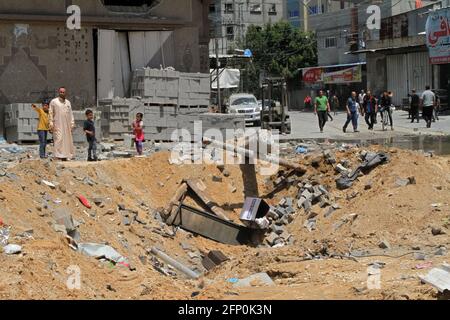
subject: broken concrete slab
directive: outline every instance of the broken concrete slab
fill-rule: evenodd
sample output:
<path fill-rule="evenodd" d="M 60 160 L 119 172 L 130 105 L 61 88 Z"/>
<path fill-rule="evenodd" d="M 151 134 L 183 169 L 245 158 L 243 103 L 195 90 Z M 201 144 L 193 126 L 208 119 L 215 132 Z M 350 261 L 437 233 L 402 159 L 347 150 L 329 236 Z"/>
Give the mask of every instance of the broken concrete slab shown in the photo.
<path fill-rule="evenodd" d="M 271 229 L 275 234 L 279 235 L 282 234 L 285 230 L 283 226 L 278 225 L 274 224 L 271 225 Z"/>
<path fill-rule="evenodd" d="M 450 290 L 450 265 L 445 263 L 444 264 L 438 267 L 431 269 L 427 275 L 425 276 L 420 276 L 421 282 L 429 284 L 438 289 L 439 292 L 444 292 Z"/>

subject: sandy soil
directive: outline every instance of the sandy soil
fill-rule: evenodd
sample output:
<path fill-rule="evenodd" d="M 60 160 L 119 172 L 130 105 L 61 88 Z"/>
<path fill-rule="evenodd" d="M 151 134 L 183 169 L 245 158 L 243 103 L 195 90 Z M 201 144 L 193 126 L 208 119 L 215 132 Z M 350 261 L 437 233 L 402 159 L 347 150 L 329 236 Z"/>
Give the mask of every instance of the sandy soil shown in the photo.
<path fill-rule="evenodd" d="M 29 159 L 8 170 L 8 174 L 16 174 L 0 178 L 0 219 L 11 228 L 10 243 L 23 245 L 22 253 L 18 255 L 0 254 L 0 299 L 191 299 L 192 292 L 199 292 L 195 299 L 438 299 L 435 289 L 420 282 L 419 276 L 447 259 L 434 254 L 439 246 L 449 247 L 448 227 L 450 223 L 450 159 L 443 157 L 426 157 L 422 154 L 398 150 L 389 150 L 392 158 L 388 164 L 376 168 L 369 174 L 360 178 L 353 187 L 345 191 L 338 191 L 335 186 L 335 174 L 332 166 L 322 162 L 317 170 L 311 167 L 303 177 L 314 177 L 331 189 L 336 202 L 342 207 L 328 217 L 324 217 L 325 210 L 315 206 L 312 210 L 318 214 L 317 229 L 311 232 L 302 226 L 308 216 L 301 210 L 287 229 L 294 235 L 295 244 L 279 248 L 269 248 L 225 245 L 179 230 L 172 238 L 163 233 L 171 228 L 161 225 L 154 217 L 154 211 L 165 206 L 183 179 L 196 178 L 204 181 L 211 196 L 236 222 L 245 197 L 240 166 L 225 166 L 231 174 L 226 178 L 215 165 L 169 165 L 168 153 L 160 152 L 148 158 L 117 160 L 92 164 L 83 162 L 47 163 Z M 65 207 L 70 210 L 74 219 L 83 223 L 79 226 L 82 242 L 107 243 L 129 259 L 135 270 L 113 265 L 83 255 L 71 249 L 62 234 L 54 231 L 51 208 Z M 192 268 L 201 262 L 191 259 L 180 243 L 188 243 L 194 252 L 202 253 L 212 250 L 220 250 L 231 259 L 207 273 L 199 280 L 187 280 L 181 275 L 173 277 L 163 275 L 153 268 L 148 249 L 155 245 Z M 267 272 L 275 282 L 276 286 L 266 287 L 257 285 L 247 288 L 235 288 L 226 279 L 233 277 L 244 277 L 257 272 Z M 381 289 L 367 290 L 367 265 L 374 261 L 385 262 L 385 267 L 381 271 Z M 146 225 L 135 222 L 128 226 L 123 225 L 121 215 L 117 210 L 117 204 L 123 204 L 128 209 L 137 211 L 139 217 Z M 69 290 L 66 285 L 68 275 L 67 267 L 77 265 L 81 271 L 81 290 Z M 83 195 L 89 199 L 103 196 L 105 205 L 102 209 L 94 205 L 90 210 L 82 206 L 75 195 Z M 284 196 L 295 196 L 298 190 L 295 185 L 266 201 L 275 205 Z M 357 165 L 357 149 L 336 153 L 338 160 L 345 158 Z M 304 261 L 305 253 L 319 253 L 336 254 L 335 258 Z M 368 251 L 370 256 L 353 260 L 341 256 L 356 250 Z M 395 179 L 414 176 L 417 183 L 403 187 L 396 186 Z M 265 177 L 258 176 L 259 193 L 264 194 L 271 190 Z M 36 183 L 44 179 L 65 187 L 66 192 Z M 358 215 L 335 231 L 334 224 L 352 214 Z M 415 260 L 412 249 L 428 254 L 425 261 Z M 392 248 L 385 250 L 378 247 L 380 240 L 387 240 Z M 431 227 L 440 228 L 447 234 L 433 236 Z M 43 197 L 52 199 L 49 209 L 42 207 Z M 23 232 L 33 228 L 33 238 L 20 236 Z M 295 160 L 308 166 L 312 156 Z M 364 186 L 368 180 L 372 180 L 372 189 L 364 191 Z M 222 176 L 223 182 L 213 182 L 212 175 Z M 94 182 L 93 187 L 82 181 L 87 176 Z M 426 262 L 432 262 L 424 270 L 416 267 Z M 347 200 L 347 195 L 358 192 L 355 198 Z M 196 205 L 193 199 L 187 199 L 188 204 Z M 232 192 L 230 185 L 236 186 L 236 191 Z M 113 209 L 115 214 L 107 214 L 109 209 Z"/>

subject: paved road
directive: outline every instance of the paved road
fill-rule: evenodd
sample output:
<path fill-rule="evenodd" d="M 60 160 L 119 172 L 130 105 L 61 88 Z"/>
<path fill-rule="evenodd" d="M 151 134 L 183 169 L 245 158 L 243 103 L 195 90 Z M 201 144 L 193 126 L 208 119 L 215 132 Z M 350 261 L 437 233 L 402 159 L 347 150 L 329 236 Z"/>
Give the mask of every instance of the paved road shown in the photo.
<path fill-rule="evenodd" d="M 379 116 L 378 121 L 373 131 L 369 131 L 363 117 L 359 116 L 359 133 L 354 133 L 351 123 L 347 129 L 347 133 L 343 133 L 342 128 L 346 119 L 346 114 L 341 112 L 334 116 L 334 121 L 328 121 L 326 125 L 323 133 L 320 133 L 317 117 L 313 113 L 305 112 L 290 112 L 292 130 L 291 134 L 280 136 L 281 140 L 315 138 L 323 138 L 344 140 L 347 139 L 351 140 L 358 139 L 371 139 L 386 138 L 398 136 L 413 135 L 432 135 L 437 136 L 450 135 L 450 116 L 440 116 L 440 120 L 433 123 L 430 129 L 426 128 L 426 123 L 422 118 L 419 123 L 410 123 L 407 112 L 403 111 L 394 111 L 393 115 L 394 123 L 394 131 L 382 131 Z"/>

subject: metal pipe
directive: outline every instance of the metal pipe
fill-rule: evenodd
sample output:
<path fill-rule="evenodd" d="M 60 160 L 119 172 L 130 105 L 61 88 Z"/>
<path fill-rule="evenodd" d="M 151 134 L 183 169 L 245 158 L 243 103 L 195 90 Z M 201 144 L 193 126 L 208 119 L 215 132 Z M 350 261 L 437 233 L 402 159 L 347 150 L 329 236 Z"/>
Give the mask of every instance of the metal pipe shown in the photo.
<path fill-rule="evenodd" d="M 193 279 L 197 279 L 201 276 L 198 274 L 179 262 L 169 256 L 163 252 L 154 247 L 151 248 L 151 253 L 153 254 L 168 264 L 172 266 L 189 277 Z"/>

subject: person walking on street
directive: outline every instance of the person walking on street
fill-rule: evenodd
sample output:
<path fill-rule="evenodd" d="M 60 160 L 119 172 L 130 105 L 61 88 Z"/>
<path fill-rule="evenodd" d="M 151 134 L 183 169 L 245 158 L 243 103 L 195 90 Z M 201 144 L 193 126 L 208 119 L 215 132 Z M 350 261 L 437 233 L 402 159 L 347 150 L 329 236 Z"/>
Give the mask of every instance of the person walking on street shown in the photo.
<path fill-rule="evenodd" d="M 330 105 L 328 99 L 324 94 L 323 90 L 319 90 L 319 95 L 315 100 L 314 109 L 314 113 L 317 114 L 319 123 L 320 132 L 322 133 L 325 125 L 328 119 L 328 114 L 330 111 Z"/>
<path fill-rule="evenodd" d="M 380 105 L 382 110 L 386 110 L 388 114 L 389 118 L 389 122 L 391 127 L 392 132 L 394 130 L 392 112 L 392 102 L 391 97 L 388 92 L 384 92 L 384 94 L 382 98 L 381 99 Z M 383 114 L 381 114 L 382 118 L 382 122 L 384 120 L 383 118 Z"/>
<path fill-rule="evenodd" d="M 426 89 L 422 94 L 421 99 L 421 105 L 423 109 L 423 118 L 425 119 L 427 126 L 427 128 L 431 128 L 431 124 L 433 115 L 433 110 L 435 106 L 436 102 L 435 94 L 430 90 L 430 86 L 428 85 L 427 84 Z"/>
<path fill-rule="evenodd" d="M 331 101 L 330 105 L 333 112 L 336 117 L 337 114 L 337 109 L 338 111 L 340 104 L 339 106 L 339 101 L 338 97 L 334 94 L 331 99 Z"/>
<path fill-rule="evenodd" d="M 72 159 L 75 155 L 75 150 L 73 142 L 73 131 L 75 127 L 75 122 L 70 101 L 66 99 L 66 89 L 62 87 L 58 90 L 59 95 L 50 102 L 49 111 L 49 129 L 52 131 L 54 139 L 54 156 L 55 158 L 63 161 Z"/>
<path fill-rule="evenodd" d="M 411 123 L 413 123 L 416 118 L 417 122 L 418 124 L 419 122 L 419 111 L 420 97 L 416 94 L 416 90 L 414 89 L 412 90 L 411 99 L 410 111 L 411 117 Z"/>
<path fill-rule="evenodd" d="M 377 112 L 377 103 L 376 98 L 372 95 L 370 90 L 368 90 L 366 96 L 364 97 L 363 108 L 365 115 L 365 120 L 369 130 L 373 130 L 374 125 Z"/>
<path fill-rule="evenodd" d="M 304 100 L 305 109 L 308 110 L 309 110 L 311 106 L 312 98 L 308 95 L 307 95 Z"/>
<path fill-rule="evenodd" d="M 366 95 L 364 91 L 365 90 L 361 90 L 360 94 L 358 96 L 358 101 L 361 107 L 363 105 L 364 101 L 364 99 Z"/>
<path fill-rule="evenodd" d="M 435 107 L 433 109 L 433 120 L 431 121 L 435 122 L 436 120 L 439 121 L 440 102 L 440 100 L 439 95 L 435 94 Z"/>
<path fill-rule="evenodd" d="M 348 125 L 351 121 L 352 123 L 354 132 L 360 132 L 357 130 L 358 126 L 358 109 L 360 109 L 360 105 L 357 100 L 357 95 L 355 91 L 353 91 L 350 98 L 348 100 L 346 105 L 347 113 L 347 119 L 345 123 L 343 128 L 343 132 L 345 133 Z"/>

